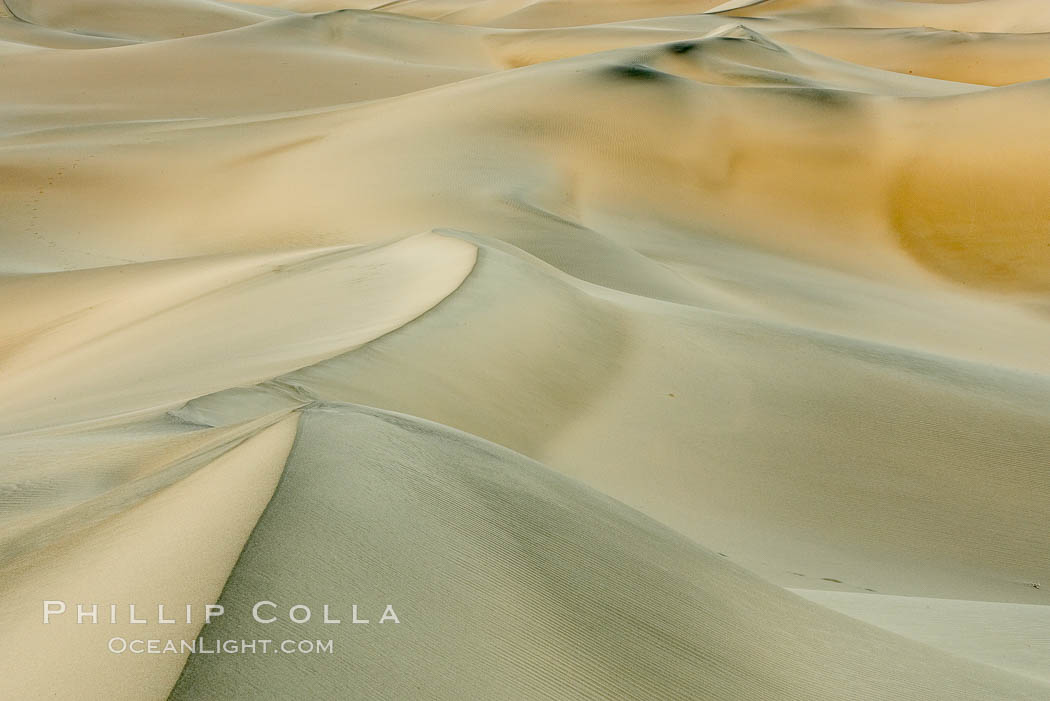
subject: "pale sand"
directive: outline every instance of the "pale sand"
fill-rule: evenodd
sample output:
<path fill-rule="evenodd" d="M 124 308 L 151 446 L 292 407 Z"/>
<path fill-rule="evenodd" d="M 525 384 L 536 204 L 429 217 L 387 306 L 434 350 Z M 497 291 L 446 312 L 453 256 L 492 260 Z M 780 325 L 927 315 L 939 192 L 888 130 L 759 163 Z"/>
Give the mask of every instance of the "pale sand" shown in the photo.
<path fill-rule="evenodd" d="M 109 652 L 107 642 L 112 636 L 192 638 L 203 624 L 203 617 L 187 626 L 181 616 L 187 603 L 200 612 L 205 604 L 216 600 L 258 517 L 272 495 L 295 435 L 297 416 L 287 416 L 270 427 L 258 430 L 207 464 L 198 467 L 172 485 L 123 504 L 123 510 L 95 526 L 90 518 L 77 521 L 80 528 L 29 555 L 4 563 L 0 599 L 5 629 L 0 646 L 0 694 L 5 698 L 163 699 L 179 674 L 187 655 L 116 655 Z M 101 602 L 99 616 L 104 622 L 110 614 L 106 602 L 120 602 L 122 609 L 118 625 L 76 624 L 75 611 L 42 625 L 42 599 L 72 602 Z M 153 610 L 149 625 L 128 624 L 126 605 L 136 604 L 139 614 Z M 156 623 L 157 604 L 168 604 L 167 611 L 178 622 L 173 625 Z M 66 453 L 65 460 L 76 461 L 76 454 Z M 116 451 L 123 445 L 114 441 Z"/>
<path fill-rule="evenodd" d="M 315 621 L 295 633 L 324 638 L 332 635 L 345 654 L 317 661 L 308 677 L 294 656 L 196 656 L 187 666 L 172 699 L 229 698 L 301 698 L 304 682 L 313 698 L 554 698 L 825 699 L 1042 698 L 1046 686 L 940 653 L 809 604 L 727 562 L 630 509 L 503 448 L 419 419 L 351 406 L 322 404 L 304 411 L 299 438 L 274 499 L 264 513 L 220 600 L 231 610 L 249 610 L 263 581 L 274 602 L 321 601 L 336 581 L 375 619 L 389 600 L 402 602 L 402 615 L 415 619 L 392 632 L 378 626 L 326 625 Z M 207 634 L 227 639 L 245 637 L 258 624 L 231 616 L 206 628 Z"/>
<path fill-rule="evenodd" d="M 805 598 L 864 621 L 976 661 L 1045 681 L 1050 681 L 1050 672 L 1045 663 L 1050 653 L 1050 640 L 1045 633 L 1050 624 L 1050 607 L 1039 605 L 864 594 L 818 590 L 793 590 Z"/>
<path fill-rule="evenodd" d="M 5 299 L 12 300 L 4 378 L 0 379 L 0 431 L 23 432 L 58 423 L 75 423 L 112 415 L 166 409 L 197 396 L 231 386 L 256 382 L 350 350 L 401 326 L 433 306 L 458 285 L 473 266 L 476 249 L 465 242 L 429 234 L 374 248 L 346 247 L 257 256 L 207 258 L 0 279 Z M 281 325 L 284 335 L 273 336 L 270 325 Z"/>
<path fill-rule="evenodd" d="M 762 0 L 401 0 L 381 6 L 359 0 L 8 0 L 0 6 L 0 698 L 215 698 L 994 699 L 1050 699 L 1045 625 L 1050 607 L 1050 297 L 1050 125 L 1050 6 L 1040 0 Z M 222 600 L 231 613 L 200 631 L 209 638 L 334 638 L 332 656 L 110 655 L 105 642 L 113 636 L 192 638 L 202 625 L 41 625 L 41 600 L 187 605 Z M 246 616 L 257 600 L 364 608 L 375 619 L 394 602 L 402 624 L 262 627 Z"/>

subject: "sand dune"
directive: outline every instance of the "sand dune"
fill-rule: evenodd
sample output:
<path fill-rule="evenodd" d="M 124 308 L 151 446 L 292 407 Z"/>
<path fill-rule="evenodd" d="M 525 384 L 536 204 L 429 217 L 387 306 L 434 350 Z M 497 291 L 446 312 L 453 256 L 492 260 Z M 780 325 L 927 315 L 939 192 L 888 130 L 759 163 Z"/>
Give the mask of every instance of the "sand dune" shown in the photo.
<path fill-rule="evenodd" d="M 983 32 L 963 32 L 925 27 L 894 29 L 845 28 L 801 29 L 787 29 L 773 33 L 778 40 L 834 57 L 883 69 L 953 81 L 990 85 L 1003 85 L 1045 79 L 1050 73 L 1047 49 L 1050 44 L 1050 36 L 1046 33 L 1019 34 Z"/>
<path fill-rule="evenodd" d="M 0 166 L 10 183 L 3 195 L 13 229 L 31 234 L 16 243 L 29 265 L 104 263 L 224 252 L 230 246 L 321 245 L 380 240 L 434 228 L 435 224 L 499 236 L 589 281 L 608 284 L 581 238 L 639 250 L 637 216 L 649 217 L 646 234 L 663 229 L 737 239 L 789 255 L 880 277 L 942 275 L 955 282 L 1026 293 L 1041 286 L 1050 263 L 1050 249 L 1036 244 L 1046 208 L 1038 195 L 1045 158 L 1028 144 L 1046 139 L 1046 126 L 1034 116 L 1047 97 L 1042 83 L 1014 86 L 992 96 L 987 89 L 867 69 L 785 48 L 751 30 L 731 28 L 707 33 L 694 44 L 624 49 L 544 63 L 382 100 L 252 121 L 228 118 L 93 126 L 90 141 L 66 128 L 15 134 L 0 156 Z M 994 111 L 1003 126 L 975 144 L 968 138 Z M 572 107 L 538 101 L 553 88 L 574 93 Z M 119 188 L 134 198 L 110 208 L 104 193 Z M 72 236 L 98 242 L 87 253 L 74 254 Z M 982 244 L 967 233 L 994 226 L 997 234 Z M 222 242 L 200 230 L 205 222 L 224 231 Z M 958 176 L 944 181 L 944 168 L 959 164 Z M 80 117 L 68 109 L 54 117 L 67 122 Z M 290 198 L 303 203 L 305 213 L 284 205 Z M 152 231 L 149 245 L 136 233 L 146 226 Z M 91 219 L 66 220 L 87 207 Z M 143 164 L 164 161 L 162 173 Z"/>
<path fill-rule="evenodd" d="M 929 596 L 936 592 L 960 598 L 1042 602 L 1046 594 L 1032 587 L 1050 567 L 1035 514 L 1050 491 L 1044 470 L 1050 448 L 1042 438 L 1050 423 L 1042 376 L 866 341 L 598 290 L 538 270 L 524 258 L 486 248 L 470 278 L 434 312 L 358 351 L 282 376 L 263 387 L 304 401 L 352 401 L 428 418 L 515 449 L 581 479 L 786 586 L 832 587 Z M 222 396 L 191 401 L 194 420 L 217 424 L 246 418 L 224 407 Z M 782 469 L 785 454 L 799 456 L 791 471 Z M 450 325 L 448 318 L 471 318 L 469 328 Z M 887 433 L 901 438 L 891 449 L 882 444 Z M 983 529 L 969 530 L 974 518 L 988 519 Z M 836 419 L 827 429 L 819 427 L 829 411 Z M 886 493 L 895 494 L 895 509 L 886 505 Z"/>
<path fill-rule="evenodd" d="M 112 481 L 107 491 L 63 512 L 29 532 L 36 542 L 4 542 L 1 604 L 5 622 L 0 689 L 5 698 L 68 698 L 123 699 L 163 698 L 178 677 L 186 655 L 120 657 L 110 652 L 107 641 L 114 636 L 195 636 L 204 620 L 183 625 L 180 615 L 187 604 L 199 612 L 204 605 L 215 601 L 249 534 L 272 493 L 295 435 L 297 417 L 291 416 L 260 430 L 259 425 L 241 427 L 238 438 L 219 447 L 218 455 L 179 457 L 148 475 L 125 475 Z M 101 481 L 99 457 L 65 444 L 62 475 L 34 475 L 54 502 L 77 496 L 76 471 Z M 97 602 L 105 624 L 110 602 L 120 602 L 121 617 L 115 625 L 78 624 L 73 615 L 56 617 L 47 628 L 41 624 L 41 601 Z M 106 447 L 104 464 L 120 457 L 139 471 L 143 458 L 156 460 L 150 444 L 134 445 L 134 424 L 113 436 L 84 436 L 88 448 Z M 164 603 L 176 624 L 133 624 L 125 617 L 128 605 L 137 605 L 139 612 L 155 610 Z M 39 452 L 21 451 L 22 468 L 41 465 Z M 5 495 L 5 505 L 24 503 L 19 492 Z M 19 464 L 5 461 L 7 471 Z M 64 482 L 69 491 L 54 488 Z"/>
<path fill-rule="evenodd" d="M 1050 14 L 1044 4 L 1035 0 L 981 0 L 977 2 L 933 1 L 892 0 L 885 2 L 878 0 L 731 0 L 710 9 L 710 13 L 727 16 L 776 17 L 799 23 L 856 27 L 932 27 L 963 32 L 1010 32 L 1019 34 L 1045 32 L 1050 28 Z"/>
<path fill-rule="evenodd" d="M 368 249 L 342 248 L 243 258 L 199 259 L 33 276 L 11 276 L 2 282 L 7 300 L 25 300 L 10 307 L 15 314 L 5 354 L 1 430 L 12 434 L 52 425 L 56 413 L 67 423 L 161 410 L 217 389 L 253 382 L 310 364 L 368 342 L 418 316 L 457 286 L 473 265 L 474 247 L 449 238 L 423 236 L 383 247 Z M 272 323 L 280 323 L 289 334 L 283 344 L 266 333 Z M 70 292 L 86 288 L 74 310 L 68 307 Z M 171 341 L 160 348 L 153 344 L 165 333 Z M 50 292 L 57 289 L 64 293 L 57 301 Z M 130 384 L 117 378 L 136 378 Z"/>
<path fill-rule="evenodd" d="M 1039 0 L 926 1 L 824 0 L 401 0 L 384 3 L 356 0 L 6 0 L 0 7 L 0 607 L 0 698 L 167 699 L 1048 699 L 1050 559 L 1044 516 L 1050 508 L 1050 202 L 1047 198 L 1050 10 Z M 332 654 L 114 654 L 111 639 L 332 640 Z M 76 624 L 75 603 L 225 609 L 214 621 Z M 256 601 L 273 601 L 280 623 L 262 624 L 250 615 Z M 57 599 L 70 609 L 45 626 L 40 606 Z M 310 623 L 288 621 L 292 604 L 312 607 Z M 320 622 L 326 603 L 343 624 Z M 379 624 L 388 603 L 401 621 Z M 371 624 L 351 624 L 354 603 Z"/>
<path fill-rule="evenodd" d="M 1045 605 L 1035 605 L 914 597 L 904 597 L 811 590 L 794 590 L 805 598 L 851 616 L 965 658 L 1048 682 L 1048 675 L 1045 663 L 1050 643 L 1044 636 L 1050 613 Z"/>
<path fill-rule="evenodd" d="M 367 698 L 408 698 L 424 687 L 429 697 L 534 698 L 839 698 L 844 685 L 862 698 L 1039 698 L 1047 687 L 952 658 L 804 603 L 618 504 L 497 446 L 417 419 L 344 405 L 321 404 L 304 411 L 300 436 L 280 484 L 224 590 L 223 599 L 232 611 L 239 601 L 251 605 L 263 579 L 276 602 L 325 598 L 325 582 L 337 581 L 356 594 L 362 610 L 382 612 L 385 600 L 364 592 L 386 591 L 415 619 L 411 629 L 373 626 L 365 633 L 340 625 L 333 634 L 352 651 L 345 659 L 324 661 L 308 672 L 287 658 L 242 657 L 229 662 L 197 656 L 186 668 L 171 698 L 256 698 L 260 689 L 279 696 L 337 695 L 347 690 Z M 255 623 L 230 618 L 204 632 L 229 639 L 246 635 Z M 282 569 L 291 557 L 300 563 L 297 573 Z M 309 626 L 310 633 L 329 635 L 322 623 Z M 892 680 L 880 678 L 887 666 L 897 670 Z M 346 471 L 346 455 L 353 457 L 354 470 Z M 336 553 L 319 543 L 339 543 Z"/>
<path fill-rule="evenodd" d="M 146 41 L 164 40 L 217 32 L 250 25 L 285 13 L 261 8 L 247 8 L 236 4 L 216 2 L 212 0 L 152 0 L 146 5 L 128 0 L 76 0 L 70 3 L 59 0 L 3 0 L 7 11 L 14 19 L 38 26 L 72 33 Z"/>

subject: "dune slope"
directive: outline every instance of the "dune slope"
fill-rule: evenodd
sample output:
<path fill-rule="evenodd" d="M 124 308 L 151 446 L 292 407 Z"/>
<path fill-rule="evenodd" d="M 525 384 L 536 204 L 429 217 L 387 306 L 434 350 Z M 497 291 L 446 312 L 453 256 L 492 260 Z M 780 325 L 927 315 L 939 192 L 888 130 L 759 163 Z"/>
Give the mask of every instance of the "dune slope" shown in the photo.
<path fill-rule="evenodd" d="M 337 695 L 348 689 L 360 697 L 402 699 L 425 690 L 426 698 L 691 698 L 695 699 L 952 698 L 1040 698 L 1048 687 L 952 658 L 820 609 L 766 583 L 636 513 L 507 450 L 425 421 L 347 405 L 317 404 L 302 412 L 300 434 L 279 486 L 232 573 L 220 600 L 231 610 L 247 611 L 263 589 L 279 607 L 329 597 L 334 582 L 358 604 L 361 618 L 381 616 L 390 601 L 400 601 L 399 624 L 271 624 L 273 635 L 331 636 L 339 651 L 304 668 L 293 656 L 193 657 L 170 698 L 191 699 L 214 693 L 230 699 L 256 699 L 259 692 L 299 698 Z M 259 624 L 226 616 L 203 630 L 204 637 L 240 638 Z"/>

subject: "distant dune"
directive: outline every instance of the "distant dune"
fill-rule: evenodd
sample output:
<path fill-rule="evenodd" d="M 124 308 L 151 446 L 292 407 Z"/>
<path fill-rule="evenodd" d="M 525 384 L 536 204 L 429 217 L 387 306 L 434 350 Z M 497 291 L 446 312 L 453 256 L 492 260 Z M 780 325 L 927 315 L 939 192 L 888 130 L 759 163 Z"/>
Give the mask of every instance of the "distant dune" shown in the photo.
<path fill-rule="evenodd" d="M 0 644 L 0 699 L 408 699 L 1013 700 L 1050 698 L 1050 215 L 1050 4 L 1037 0 L 295 0 L 1 0 L 0 5 Z M 330 640 L 331 654 L 116 653 L 112 640 L 255 640 Z M 100 606 L 96 621 L 77 623 L 76 603 Z M 278 612 L 272 625 L 251 616 L 258 601 Z M 287 614 L 298 603 L 313 611 L 301 624 Z M 46 601 L 66 605 L 45 625 Z M 322 604 L 344 620 L 324 624 Z"/>

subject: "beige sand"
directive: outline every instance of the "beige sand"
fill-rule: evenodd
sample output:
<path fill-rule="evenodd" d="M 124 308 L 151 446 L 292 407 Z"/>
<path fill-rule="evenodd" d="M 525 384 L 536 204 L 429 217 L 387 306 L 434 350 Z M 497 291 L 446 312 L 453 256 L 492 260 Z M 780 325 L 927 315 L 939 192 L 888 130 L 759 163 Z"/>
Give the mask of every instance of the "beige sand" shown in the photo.
<path fill-rule="evenodd" d="M 89 508 L 81 508 L 68 536 L 49 540 L 46 548 L 4 563 L 0 598 L 6 630 L 2 641 L 0 692 L 5 698 L 45 698 L 138 699 L 163 698 L 178 675 L 187 655 L 119 655 L 111 653 L 106 642 L 113 636 L 174 637 L 192 638 L 204 623 L 202 606 L 215 601 L 257 518 L 271 496 L 295 434 L 297 416 L 287 416 L 268 428 L 257 429 L 208 463 L 180 476 L 172 486 L 142 485 L 157 491 L 143 495 L 127 495 L 116 514 L 93 526 Z M 75 602 L 102 602 L 98 614 L 104 622 L 109 614 L 108 602 L 119 602 L 122 609 L 118 625 L 77 624 Z M 69 610 L 43 625 L 41 600 L 65 601 Z M 135 604 L 140 614 L 151 610 L 150 623 L 140 626 L 128 623 L 127 605 Z M 156 623 L 157 604 L 165 604 L 175 625 Z M 199 617 L 190 624 L 184 624 L 185 605 L 191 605 Z M 71 450 L 62 455 L 70 471 L 79 457 Z M 186 466 L 177 462 L 162 468 L 169 472 Z M 82 469 L 97 465 L 85 460 Z"/>
<path fill-rule="evenodd" d="M 259 698 L 972 699 L 1050 699 L 1045 625 L 1050 597 L 1050 198 L 1050 6 L 1040 0 L 913 1 L 839 0 L 403 0 L 382 4 L 360 0 L 7 0 L 0 4 L 0 679 L 0 698 Z M 113 655 L 105 647 L 113 635 L 192 637 L 334 639 L 333 656 Z M 210 625 L 42 625 L 42 600 L 199 605 L 220 600 L 231 612 Z M 401 625 L 260 625 L 246 614 L 259 599 L 340 607 L 397 605 Z"/>

